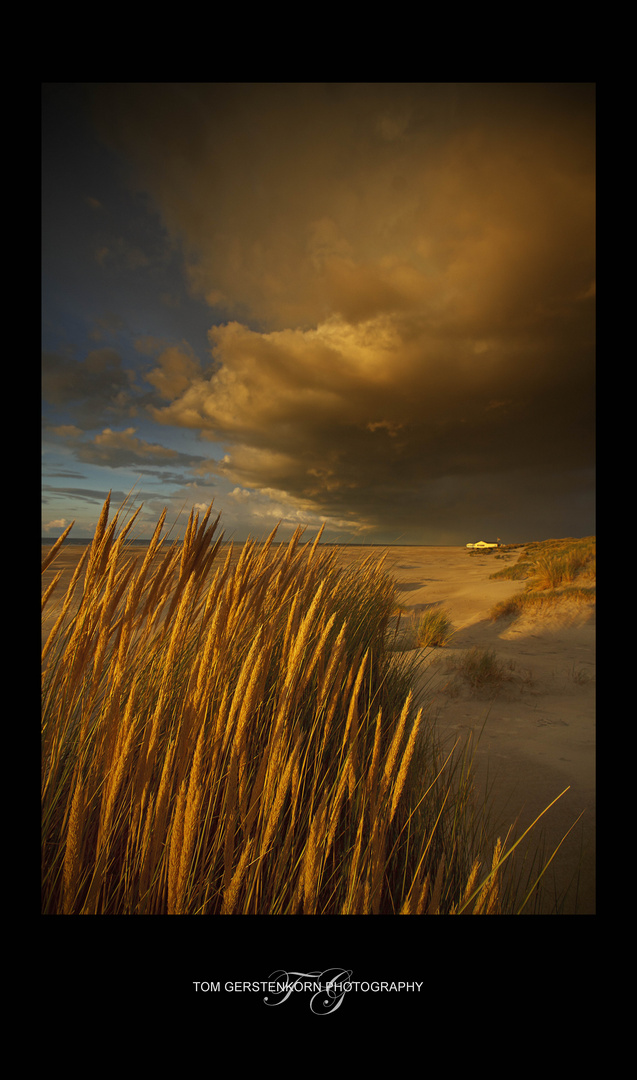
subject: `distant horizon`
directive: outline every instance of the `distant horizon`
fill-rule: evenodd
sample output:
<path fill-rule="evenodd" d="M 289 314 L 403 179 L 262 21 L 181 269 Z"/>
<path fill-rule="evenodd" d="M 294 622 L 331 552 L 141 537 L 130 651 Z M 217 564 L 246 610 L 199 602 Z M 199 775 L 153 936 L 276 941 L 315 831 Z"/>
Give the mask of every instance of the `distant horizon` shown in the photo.
<path fill-rule="evenodd" d="M 333 541 L 320 541 L 318 546 L 327 547 L 355 546 L 376 547 L 456 547 L 465 547 L 461 544 L 446 544 L 386 543 L 371 542 L 367 543 L 361 542 Z M 92 537 L 66 537 L 62 543 L 62 547 L 66 544 L 87 544 L 92 542 Z M 250 541 L 258 543 L 265 543 L 267 539 L 258 539 L 254 537 L 248 537 L 240 540 L 231 538 L 223 538 L 222 543 L 239 543 L 244 544 Z M 151 543 L 151 537 L 147 538 L 133 538 L 127 539 L 126 544 L 145 545 Z M 42 537 L 42 544 L 54 544 L 60 537 Z M 284 540 L 273 540 L 274 544 L 288 545 L 289 539 Z M 181 542 L 184 537 L 176 537 L 177 541 Z M 211 544 L 215 542 L 213 537 Z M 312 536 L 307 539 L 312 540 Z"/>
<path fill-rule="evenodd" d="M 349 541 L 319 541 L 318 546 L 325 547 L 421 547 L 458 547 L 463 549 L 473 542 L 449 544 L 436 544 L 389 542 L 385 543 L 377 542 Z M 573 539 L 586 539 L 589 535 L 593 536 L 596 534 L 587 534 L 578 538 L 574 536 L 533 538 L 522 541 L 501 541 L 500 547 L 522 546 L 531 543 L 540 543 L 552 540 Z M 267 538 L 259 539 L 253 536 L 240 539 L 230 537 L 222 539 L 222 544 L 244 544 L 250 541 L 258 543 L 265 543 Z M 64 539 L 61 546 L 87 544 L 92 542 L 93 537 L 69 537 Z M 128 538 L 126 543 L 140 546 L 150 544 L 152 537 L 146 538 Z M 41 537 L 41 545 L 52 545 L 56 543 L 59 537 Z M 283 540 L 273 540 L 274 544 L 287 545 L 290 538 Z M 175 537 L 177 542 L 183 542 L 183 537 Z M 313 537 L 309 537 L 307 542 L 311 541 Z M 170 539 L 167 535 L 164 540 Z M 210 543 L 215 543 L 213 538 Z"/>

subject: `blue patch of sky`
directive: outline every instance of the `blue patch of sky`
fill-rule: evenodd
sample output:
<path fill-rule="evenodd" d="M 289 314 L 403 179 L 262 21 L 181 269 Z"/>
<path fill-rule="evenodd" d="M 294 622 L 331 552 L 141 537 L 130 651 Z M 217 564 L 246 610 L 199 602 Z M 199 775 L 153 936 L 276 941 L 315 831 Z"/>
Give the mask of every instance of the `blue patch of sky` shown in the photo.
<path fill-rule="evenodd" d="M 150 369 L 162 347 L 188 344 L 204 370 L 212 363 L 207 332 L 213 324 L 226 320 L 223 315 L 189 293 L 180 250 L 171 242 L 149 198 L 128 186 L 118 157 L 95 137 L 86 106 L 84 87 L 76 84 L 54 84 L 43 89 L 42 243 L 42 351 L 61 354 L 80 363 L 95 349 L 114 349 L 123 367 L 139 374 L 131 388 L 142 405 L 134 417 L 109 412 L 107 399 L 97 402 L 94 417 L 84 407 L 82 425 L 87 439 L 107 426 L 117 431 L 134 426 L 136 437 L 202 460 L 222 458 L 223 447 L 200 438 L 195 430 L 158 425 L 146 412 L 142 403 L 153 394 L 153 387 L 143 379 L 143 372 Z M 43 520 L 79 518 L 74 534 L 87 535 L 94 524 L 82 508 L 92 503 L 99 504 L 109 490 L 128 492 L 135 486 L 161 500 L 193 483 L 206 494 L 232 488 L 227 481 L 198 475 L 185 462 L 165 463 L 140 458 L 139 466 L 112 467 L 81 461 L 45 433 L 43 445 Z M 75 424 L 78 414 L 73 405 L 86 406 L 87 402 L 53 404 L 43 399 L 43 416 L 50 425 Z M 134 343 L 145 336 L 157 340 L 156 351 L 140 351 Z"/>
<path fill-rule="evenodd" d="M 215 320 L 215 312 L 188 293 L 182 267 L 181 253 L 170 242 L 159 217 L 147 198 L 126 186 L 116 155 L 94 137 L 81 88 L 59 85 L 45 91 L 43 134 L 42 318 L 44 350 L 74 348 L 76 356 L 97 346 L 92 333 L 107 319 L 117 318 L 112 331 L 103 333 L 102 341 L 126 351 L 129 363 L 140 359 L 130 340 L 148 334 L 173 344 L 186 340 L 204 364 L 209 359 L 207 332 Z"/>

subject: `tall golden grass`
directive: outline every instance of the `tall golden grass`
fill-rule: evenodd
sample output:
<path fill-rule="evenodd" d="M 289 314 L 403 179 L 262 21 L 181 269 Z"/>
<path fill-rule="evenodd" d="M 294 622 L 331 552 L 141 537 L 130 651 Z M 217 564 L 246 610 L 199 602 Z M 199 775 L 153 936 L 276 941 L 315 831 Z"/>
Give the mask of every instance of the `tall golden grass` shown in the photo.
<path fill-rule="evenodd" d="M 500 869 L 516 846 L 481 855 L 487 833 L 472 807 L 466 756 L 440 755 L 424 710 L 414 702 L 409 668 L 388 646 L 390 620 L 395 608 L 394 584 L 375 557 L 350 570 L 339 569 L 335 550 L 303 542 L 300 529 L 287 544 L 246 542 L 238 553 L 218 533 L 219 518 L 191 513 L 183 541 L 165 545 L 163 512 L 144 556 L 125 544 L 136 515 L 121 525 L 122 508 L 109 523 L 110 501 L 106 499 L 95 534 L 57 607 L 43 651 L 42 734 L 42 912 L 48 914 L 381 914 L 508 913 Z M 43 592 L 43 606 L 51 603 L 60 579 L 58 574 Z M 58 542 L 42 564 L 48 569 L 60 549 Z"/>
<path fill-rule="evenodd" d="M 569 538 L 532 543 L 525 546 L 516 564 L 491 574 L 492 579 L 528 580 L 524 591 L 513 595 L 495 606 L 491 612 L 491 618 L 496 619 L 509 615 L 516 615 L 529 610 L 545 610 L 567 601 L 582 603 L 591 603 L 595 601 L 596 557 L 596 537 L 588 537 L 580 539 Z"/>

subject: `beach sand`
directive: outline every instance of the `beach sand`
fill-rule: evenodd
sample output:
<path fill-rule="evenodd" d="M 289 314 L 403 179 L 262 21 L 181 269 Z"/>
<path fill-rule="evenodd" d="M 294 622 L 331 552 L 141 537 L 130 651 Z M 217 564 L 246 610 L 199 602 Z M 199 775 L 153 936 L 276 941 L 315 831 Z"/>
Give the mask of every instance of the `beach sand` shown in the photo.
<path fill-rule="evenodd" d="M 525 582 L 489 580 L 492 573 L 519 558 L 517 549 L 496 560 L 494 551 L 473 555 L 460 547 L 393 547 L 386 549 L 386 568 L 398 584 L 406 648 L 415 645 L 414 621 L 429 608 L 443 607 L 449 614 L 456 630 L 448 645 L 423 651 L 418 687 L 434 718 L 444 745 L 473 738 L 476 799 L 480 802 L 489 797 L 494 839 L 517 821 L 516 837 L 568 786 L 568 790 L 533 829 L 534 842 L 550 854 L 581 813 L 585 811 L 562 845 L 544 877 L 541 913 L 557 912 L 565 914 L 595 914 L 595 625 L 593 604 L 558 606 L 551 612 L 490 621 L 489 613 L 496 603 L 524 589 Z M 475 692 L 458 673 L 457 664 L 470 649 L 491 649 L 509 676 L 496 693 Z M 45 612 L 43 634 L 48 633 L 68 581 L 83 550 L 81 545 L 65 545 L 42 579 L 45 586 L 60 568 L 64 576 Z M 339 561 L 346 566 L 382 549 L 355 546 L 338 548 Z M 143 556 L 145 548 L 135 547 L 132 553 Z"/>
<path fill-rule="evenodd" d="M 466 549 L 446 547 L 390 548 L 388 568 L 397 580 L 407 619 L 439 606 L 448 612 L 456 631 L 447 646 L 427 650 L 419 681 L 426 699 L 432 701 L 439 735 L 447 743 L 472 735 L 475 742 L 475 787 L 478 800 L 489 793 L 494 834 L 503 836 L 517 818 L 517 836 L 568 786 L 568 790 L 534 828 L 533 834 L 550 855 L 583 810 L 582 817 L 562 845 L 544 877 L 540 913 L 553 913 L 560 896 L 560 914 L 595 914 L 595 605 L 568 602 L 543 613 L 491 620 L 488 614 L 496 603 L 525 588 L 525 582 L 489 580 L 491 574 L 519 558 L 517 549 L 497 561 L 493 553 L 470 556 Z M 471 649 L 491 650 L 509 676 L 496 693 L 476 692 L 458 673 L 458 662 Z"/>

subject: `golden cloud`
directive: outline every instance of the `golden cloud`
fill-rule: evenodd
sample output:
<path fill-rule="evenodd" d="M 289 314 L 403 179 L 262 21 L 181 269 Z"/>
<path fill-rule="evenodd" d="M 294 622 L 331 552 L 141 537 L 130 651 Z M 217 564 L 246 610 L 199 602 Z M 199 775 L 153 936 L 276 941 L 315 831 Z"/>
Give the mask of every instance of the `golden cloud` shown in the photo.
<path fill-rule="evenodd" d="M 216 370 L 207 376 L 182 349 L 164 353 L 148 379 L 167 403 L 151 410 L 157 422 L 196 429 L 228 451 L 216 467 L 242 490 L 276 490 L 319 513 L 358 515 L 360 521 L 422 513 L 422 492 L 444 482 L 451 493 L 458 478 L 585 468 L 592 464 L 595 222 L 594 88 L 584 84 L 389 84 L 117 84 L 95 89 L 104 136 L 134 164 L 136 183 L 152 195 L 166 228 L 182 245 L 189 284 L 196 295 L 225 310 L 209 333 Z"/>

